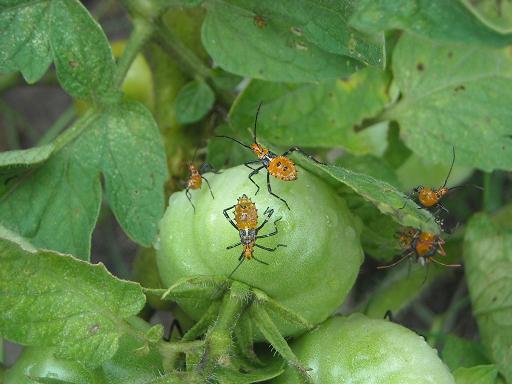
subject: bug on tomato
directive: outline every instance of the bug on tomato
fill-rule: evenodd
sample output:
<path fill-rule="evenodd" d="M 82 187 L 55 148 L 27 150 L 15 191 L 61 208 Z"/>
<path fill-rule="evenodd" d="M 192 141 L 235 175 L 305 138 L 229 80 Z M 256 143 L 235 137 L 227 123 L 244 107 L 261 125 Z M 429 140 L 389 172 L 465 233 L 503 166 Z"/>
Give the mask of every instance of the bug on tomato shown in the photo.
<path fill-rule="evenodd" d="M 391 264 L 377 267 L 379 269 L 394 267 L 403 261 L 414 257 L 416 262 L 420 263 L 422 265 L 428 265 L 429 262 L 433 262 L 448 267 L 460 267 L 460 264 L 445 264 L 434 258 L 435 255 L 446 256 L 444 248 L 445 241 L 438 235 L 428 232 L 423 232 L 419 229 L 411 227 L 406 227 L 396 234 L 401 247 L 404 249 L 400 258 L 395 262 Z"/>
<path fill-rule="evenodd" d="M 229 246 L 225 249 L 231 249 L 241 245 L 244 247 L 239 257 L 239 263 L 231 273 L 228 278 L 230 278 L 241 265 L 244 260 L 249 260 L 253 259 L 262 264 L 267 265 L 269 264 L 259 259 L 254 256 L 254 249 L 255 247 L 274 252 L 280 247 L 287 247 L 283 244 L 278 244 L 273 248 L 266 247 L 256 243 L 256 240 L 259 239 L 273 236 L 278 233 L 277 224 L 281 219 L 274 220 L 274 231 L 264 235 L 258 235 L 259 232 L 270 219 L 274 212 L 274 210 L 267 207 L 264 213 L 265 217 L 264 221 L 258 226 L 258 215 L 256 205 L 244 193 L 238 200 L 236 204 L 223 210 L 223 214 L 233 227 L 239 232 L 240 242 Z M 228 212 L 234 209 L 234 222 Z"/>
<path fill-rule="evenodd" d="M 267 26 L 267 22 L 263 16 L 259 15 L 255 15 L 253 19 L 255 24 L 259 29 L 263 29 Z"/>
<path fill-rule="evenodd" d="M 319 164 L 326 165 L 317 160 L 312 156 L 303 151 L 302 149 L 296 146 L 290 148 L 281 155 L 276 154 L 257 142 L 257 138 L 256 134 L 258 117 L 262 104 L 261 102 L 258 107 L 254 123 L 253 138 L 253 143 L 249 145 L 243 143 L 237 139 L 229 136 L 221 135 L 215 136 L 229 139 L 234 141 L 253 152 L 259 159 L 245 162 L 244 165 L 252 170 L 247 178 L 255 185 L 257 189 L 255 195 L 259 192 L 260 186 L 251 178 L 265 168 L 267 171 L 267 188 L 269 193 L 280 200 L 290 209 L 289 205 L 283 198 L 272 192 L 270 181 L 270 175 L 282 181 L 292 181 L 297 179 L 297 168 L 295 163 L 287 156 L 294 152 L 298 152 Z M 260 163 L 260 165 L 255 168 L 251 165 Z"/>
<path fill-rule="evenodd" d="M 442 187 L 437 189 L 435 188 L 419 186 L 414 188 L 407 196 L 408 198 L 412 198 L 422 207 L 420 208 L 434 209 L 434 215 L 436 215 L 442 210 L 448 213 L 448 209 L 441 204 L 440 201 L 449 191 L 467 186 L 472 186 L 478 189 L 483 189 L 479 186 L 469 184 L 447 188 L 446 186 L 454 165 L 455 159 L 455 149 L 452 145 L 452 162 Z M 404 204 L 400 209 L 406 208 L 407 200 Z"/>
<path fill-rule="evenodd" d="M 195 156 L 195 152 L 192 162 L 190 162 L 188 166 L 189 172 L 189 177 L 185 185 L 185 194 L 193 208 L 195 213 L 195 206 L 192 201 L 191 196 L 190 190 L 197 190 L 201 189 L 203 180 L 205 181 L 209 189 L 209 190 L 213 200 L 215 198 L 208 180 L 203 176 L 203 173 L 210 171 L 217 174 L 218 172 L 210 164 L 206 163 L 202 163 L 198 169 L 193 163 Z"/>

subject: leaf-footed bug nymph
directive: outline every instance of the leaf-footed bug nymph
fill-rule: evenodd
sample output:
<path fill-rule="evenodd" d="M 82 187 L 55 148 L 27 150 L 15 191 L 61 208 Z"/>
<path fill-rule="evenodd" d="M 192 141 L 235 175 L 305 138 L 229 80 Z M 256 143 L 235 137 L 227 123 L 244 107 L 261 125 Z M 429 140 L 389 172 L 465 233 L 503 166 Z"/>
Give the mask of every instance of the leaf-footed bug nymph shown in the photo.
<path fill-rule="evenodd" d="M 190 162 L 188 166 L 189 172 L 189 177 L 185 184 L 185 193 L 187 198 L 192 206 L 195 214 L 195 206 L 192 201 L 191 196 L 190 190 L 197 190 L 201 189 L 203 180 L 205 181 L 209 189 L 209 190 L 213 200 L 215 198 L 208 180 L 202 174 L 208 171 L 212 172 L 216 174 L 220 173 L 215 170 L 210 164 L 206 163 L 202 163 L 198 169 L 193 163 L 195 156 L 195 152 L 192 162 Z"/>
<path fill-rule="evenodd" d="M 258 235 L 259 232 L 270 219 L 274 212 L 274 210 L 267 207 L 264 213 L 265 219 L 258 227 L 258 215 L 256 205 L 244 193 L 238 200 L 236 204 L 223 210 L 223 214 L 232 226 L 239 232 L 240 242 L 229 246 L 225 249 L 230 249 L 242 245 L 243 249 L 239 257 L 239 263 L 229 275 L 229 279 L 246 259 L 249 260 L 253 259 L 262 264 L 269 265 L 266 262 L 259 259 L 254 256 L 254 247 L 260 248 L 271 252 L 276 251 L 278 247 L 287 247 L 283 244 L 277 244 L 275 248 L 271 248 L 256 244 L 256 240 L 259 239 L 273 236 L 278 233 L 277 224 L 282 218 L 279 218 L 274 221 L 274 231 L 264 235 Z M 234 209 L 234 220 L 230 217 L 229 212 Z"/>
<path fill-rule="evenodd" d="M 247 178 L 257 187 L 256 195 L 261 187 L 251 178 L 265 168 L 267 171 L 267 188 L 269 193 L 273 196 L 279 199 L 290 209 L 289 205 L 284 199 L 273 193 L 270 183 L 270 174 L 281 181 L 292 181 L 297 179 L 297 168 L 294 162 L 286 156 L 294 152 L 298 152 L 319 164 L 324 164 L 305 152 L 300 148 L 295 146 L 290 148 L 281 155 L 278 155 L 258 143 L 256 133 L 258 116 L 262 105 L 260 102 L 255 118 L 254 125 L 253 138 L 254 142 L 250 145 L 245 144 L 238 140 L 230 136 L 220 135 L 216 136 L 230 139 L 251 150 L 258 158 L 257 160 L 248 161 L 244 165 L 252 170 Z M 261 163 L 255 168 L 251 165 Z"/>

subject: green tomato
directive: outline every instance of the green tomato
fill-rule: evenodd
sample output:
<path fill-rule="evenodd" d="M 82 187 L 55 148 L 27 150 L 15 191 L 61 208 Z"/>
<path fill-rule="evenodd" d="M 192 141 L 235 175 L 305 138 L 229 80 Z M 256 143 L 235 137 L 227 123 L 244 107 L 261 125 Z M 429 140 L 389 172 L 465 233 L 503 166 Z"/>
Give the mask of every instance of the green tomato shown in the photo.
<path fill-rule="evenodd" d="M 405 383 L 424 384 L 455 384 L 454 379 L 448 369 L 439 358 L 436 351 L 430 347 L 422 337 L 402 326 L 385 320 L 371 319 L 359 314 L 354 314 L 348 317 L 333 317 L 314 330 L 299 338 L 291 344 L 292 349 L 303 364 L 311 369 L 310 374 L 314 383 L 329 384 L 349 383 L 356 384 L 401 384 Z M 288 367 L 285 373 L 272 381 L 273 384 L 290 384 L 301 383 L 294 370 Z"/>
<path fill-rule="evenodd" d="M 105 383 L 100 373 L 86 369 L 81 363 L 73 361 L 58 359 L 53 356 L 55 348 L 26 347 L 14 366 L 5 372 L 4 384 L 36 384 L 37 382 L 29 378 L 35 378 L 56 379 L 67 383 L 80 384 L 103 384 Z"/>
<path fill-rule="evenodd" d="M 254 197 L 255 187 L 248 178 L 249 169 L 242 165 L 224 171 L 217 175 L 207 174 L 215 199 L 211 196 L 206 184 L 199 190 L 191 192 L 196 212 L 182 191 L 170 196 L 169 206 L 160 224 L 160 238 L 157 244 L 157 262 L 163 283 L 169 286 L 181 278 L 197 275 L 229 275 L 239 263 L 238 259 L 242 251 L 241 246 L 231 249 L 225 248 L 240 241 L 239 233 L 224 217 L 223 210 L 236 204 L 238 197 L 245 194 L 255 202 L 259 215 L 258 224 L 263 221 L 263 213 L 267 207 L 274 209 L 274 215 L 258 234 L 266 234 L 274 231 L 274 220 L 282 218 L 276 225 L 279 232 L 274 236 L 257 240 L 258 244 L 268 247 L 274 247 L 279 243 L 287 245 L 272 253 L 255 247 L 254 256 L 270 265 L 265 265 L 253 260 L 245 260 L 232 278 L 259 289 L 288 308 L 315 324 L 322 322 L 336 310 L 344 300 L 356 279 L 363 256 L 358 234 L 352 216 L 345 203 L 327 184 L 303 169 L 299 169 L 298 180 L 286 182 L 271 178 L 272 190 L 288 202 L 290 210 L 279 200 L 268 193 L 266 186 L 266 172 L 262 171 L 254 179 L 262 189 Z M 184 299 L 178 302 L 189 316 L 197 320 L 211 302 L 207 297 L 202 300 Z M 299 334 L 305 330 L 275 320 L 282 334 L 286 336 Z"/>
<path fill-rule="evenodd" d="M 160 377 L 160 372 L 163 372 L 162 358 L 156 350 L 144 348 L 143 342 L 129 335 L 125 335 L 119 339 L 119 348 L 114 356 L 95 369 L 89 369 L 79 362 L 61 359 L 54 357 L 55 348 L 29 347 L 25 348 L 22 354 L 13 367 L 6 371 L 4 384 L 37 384 L 32 378 L 56 379 L 63 382 L 77 384 L 144 384 L 152 381 Z M 129 319 L 131 325 L 145 333 L 151 326 L 140 318 L 134 317 Z"/>

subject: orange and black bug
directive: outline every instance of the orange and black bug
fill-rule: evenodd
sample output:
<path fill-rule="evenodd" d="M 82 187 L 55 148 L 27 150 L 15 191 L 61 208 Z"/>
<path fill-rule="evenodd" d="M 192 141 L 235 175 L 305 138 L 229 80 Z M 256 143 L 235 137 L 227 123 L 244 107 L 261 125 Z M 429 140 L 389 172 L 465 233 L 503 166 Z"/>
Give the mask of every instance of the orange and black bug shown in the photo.
<path fill-rule="evenodd" d="M 297 179 L 297 169 L 295 163 L 290 159 L 287 156 L 294 152 L 298 152 L 320 164 L 324 164 L 305 152 L 300 148 L 295 146 L 290 148 L 281 155 L 278 155 L 258 143 L 256 133 L 258 116 L 262 105 L 260 102 L 257 111 L 254 124 L 253 138 L 254 142 L 250 145 L 245 144 L 238 140 L 232 137 L 223 135 L 216 136 L 230 139 L 251 150 L 258 158 L 257 160 L 248 161 L 244 165 L 252 170 L 248 176 L 250 181 L 257 187 L 256 195 L 260 188 L 252 178 L 264 168 L 267 170 L 267 187 L 270 194 L 284 202 L 288 209 L 290 208 L 285 200 L 272 192 L 270 181 L 270 175 L 271 175 L 282 181 L 292 181 Z M 259 163 L 263 164 L 255 168 L 250 165 Z"/>
<path fill-rule="evenodd" d="M 267 26 L 267 22 L 264 17 L 263 17 L 259 15 L 255 15 L 253 19 L 255 24 L 258 28 L 263 29 Z"/>
<path fill-rule="evenodd" d="M 428 265 L 429 262 L 433 262 L 448 267 L 460 267 L 460 264 L 445 264 L 434 258 L 435 255 L 446 256 L 444 248 L 445 241 L 438 235 L 428 232 L 423 232 L 419 229 L 411 227 L 406 227 L 397 233 L 398 240 L 401 246 L 404 250 L 400 258 L 395 262 L 389 265 L 376 267 L 379 269 L 394 267 L 403 261 L 412 257 L 414 257 L 416 262 L 420 263 L 422 265 Z"/>
<path fill-rule="evenodd" d="M 190 175 L 185 185 L 185 193 L 195 212 L 195 206 L 192 202 L 190 190 L 199 190 L 202 186 L 202 181 L 205 181 L 209 189 L 211 195 L 214 200 L 214 196 L 209 182 L 202 174 L 208 171 L 215 173 L 219 173 L 208 163 L 203 163 L 198 169 L 192 162 L 188 166 Z"/>
<path fill-rule="evenodd" d="M 436 216 L 441 210 L 448 212 L 447 208 L 442 205 L 440 201 L 449 191 L 467 186 L 472 186 L 479 189 L 483 189 L 481 187 L 474 185 L 467 185 L 457 186 L 450 188 L 446 187 L 447 183 L 452 171 L 455 160 L 455 149 L 453 146 L 452 151 L 453 154 L 450 168 L 442 187 L 437 189 L 433 188 L 420 186 L 416 187 L 408 194 L 408 198 L 413 198 L 422 208 L 433 209 Z M 408 201 L 406 201 L 400 209 L 404 209 Z"/>
<path fill-rule="evenodd" d="M 276 224 L 281 218 L 274 221 L 274 231 L 264 235 L 258 235 L 258 233 L 270 219 L 274 212 L 274 210 L 267 207 L 264 213 L 265 217 L 264 221 L 258 226 L 258 214 L 255 204 L 244 193 L 238 200 L 236 204 L 223 210 L 223 214 L 234 228 L 239 232 L 240 242 L 227 247 L 226 249 L 230 249 L 242 245 L 243 249 L 239 257 L 239 263 L 229 276 L 229 279 L 245 260 L 249 260 L 253 259 L 263 264 L 267 265 L 269 264 L 259 259 L 254 256 L 254 247 L 260 248 L 271 252 L 276 251 L 278 247 L 287 247 L 283 244 L 279 244 L 274 248 L 265 247 L 256 243 L 256 240 L 276 235 L 278 231 Z M 234 222 L 228 212 L 234 209 Z"/>

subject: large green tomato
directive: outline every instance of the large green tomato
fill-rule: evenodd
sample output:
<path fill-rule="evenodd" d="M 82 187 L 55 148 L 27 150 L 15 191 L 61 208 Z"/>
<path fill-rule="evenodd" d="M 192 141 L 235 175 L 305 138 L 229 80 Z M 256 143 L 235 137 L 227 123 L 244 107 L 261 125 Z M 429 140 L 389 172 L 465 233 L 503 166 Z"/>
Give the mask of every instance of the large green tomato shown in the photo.
<path fill-rule="evenodd" d="M 342 383 L 361 384 L 455 384 L 454 378 L 438 356 L 436 351 L 429 346 L 422 337 L 404 327 L 385 320 L 370 319 L 360 314 L 354 314 L 348 317 L 333 317 L 314 330 L 299 338 L 291 344 L 292 349 L 303 364 L 311 369 L 310 374 L 314 382 L 320 384 L 338 384 Z M 284 374 L 272 381 L 273 384 L 297 384 L 301 382 L 293 369 L 287 368 Z"/>
<path fill-rule="evenodd" d="M 248 179 L 249 169 L 242 165 L 224 171 L 217 175 L 207 174 L 215 199 L 212 198 L 206 184 L 199 190 L 191 192 L 196 213 L 182 190 L 170 197 L 169 206 L 160 224 L 160 238 L 157 244 L 157 261 L 163 283 L 169 286 L 181 278 L 196 275 L 229 275 L 237 265 L 242 250 L 240 246 L 229 250 L 225 248 L 240 241 L 239 233 L 224 217 L 223 210 L 236 204 L 239 197 L 245 194 L 255 202 L 261 224 L 265 210 L 268 206 L 275 211 L 271 219 L 261 230 L 260 235 L 274 231 L 274 220 L 282 218 L 276 225 L 279 232 L 274 236 L 257 240 L 258 244 L 268 247 L 274 247 L 279 243 L 287 245 L 272 253 L 255 247 L 254 256 L 269 264 L 265 265 L 253 260 L 246 260 L 234 274 L 232 278 L 264 291 L 271 297 L 315 324 L 324 320 L 340 306 L 355 281 L 363 256 L 358 234 L 351 215 L 344 202 L 327 184 L 300 168 L 297 180 L 288 182 L 271 178 L 272 190 L 288 202 L 290 210 L 279 200 L 268 193 L 266 186 L 266 172 L 262 172 L 253 179 L 261 186 L 260 192 L 254 197 L 255 187 Z M 178 303 L 193 319 L 198 319 L 211 301 L 205 300 L 182 300 Z M 302 330 L 277 322 L 283 335 L 299 334 Z"/>
<path fill-rule="evenodd" d="M 83 365 L 78 362 L 58 359 L 53 356 L 55 348 L 26 347 L 13 367 L 6 371 L 4 380 L 4 384 L 36 384 L 37 382 L 29 378 L 36 378 L 55 379 L 63 382 L 77 384 L 105 384 L 103 377 L 100 372 L 87 370 Z"/>

